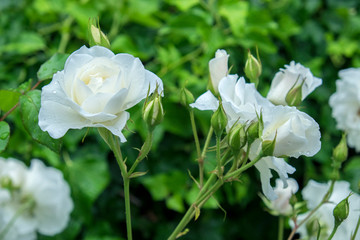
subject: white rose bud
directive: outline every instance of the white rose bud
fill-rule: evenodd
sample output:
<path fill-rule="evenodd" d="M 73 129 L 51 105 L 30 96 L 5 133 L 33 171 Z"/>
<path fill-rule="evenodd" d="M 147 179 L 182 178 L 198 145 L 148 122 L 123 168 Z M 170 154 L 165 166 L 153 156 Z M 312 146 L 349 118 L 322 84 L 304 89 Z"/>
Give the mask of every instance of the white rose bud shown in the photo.
<path fill-rule="evenodd" d="M 122 142 L 127 141 L 121 131 L 129 118 L 129 114 L 126 110 L 132 107 L 147 97 L 148 93 L 154 92 L 157 85 L 161 94 L 163 87 L 161 79 L 151 72 L 145 69 L 140 60 L 128 54 L 115 54 L 105 47 L 97 46 L 89 48 L 84 46 L 70 55 L 65 64 L 64 70 L 55 73 L 50 84 L 42 88 L 41 105 L 39 116 L 39 125 L 42 130 L 48 132 L 52 138 L 60 138 L 70 129 L 80 129 L 86 127 L 104 127 L 120 138 Z"/>
<path fill-rule="evenodd" d="M 319 78 L 313 76 L 309 68 L 307 68 L 298 63 L 292 61 L 289 65 L 285 65 L 286 69 L 282 69 L 277 73 L 272 81 L 270 89 L 268 93 L 267 98 L 273 103 L 277 105 L 288 105 L 288 102 L 286 101 L 286 97 L 291 90 L 297 87 L 301 86 L 301 100 L 303 100 L 316 88 L 322 84 L 322 80 Z"/>
<path fill-rule="evenodd" d="M 298 190 L 298 185 L 295 179 L 289 178 L 291 179 L 287 179 L 287 181 L 288 187 L 284 186 L 284 182 L 280 179 L 276 179 L 276 185 L 274 191 L 277 196 L 278 196 L 276 200 L 271 201 L 271 209 L 281 215 L 287 216 L 291 214 L 292 212 L 292 207 L 290 203 L 290 199 L 294 193 L 295 194 Z"/>
<path fill-rule="evenodd" d="M 211 81 L 211 85 L 213 89 L 215 94 L 218 94 L 218 87 L 220 80 L 224 77 L 228 75 L 228 60 L 229 56 L 225 50 L 220 49 L 216 51 L 215 58 L 214 58 L 209 61 L 209 68 Z"/>

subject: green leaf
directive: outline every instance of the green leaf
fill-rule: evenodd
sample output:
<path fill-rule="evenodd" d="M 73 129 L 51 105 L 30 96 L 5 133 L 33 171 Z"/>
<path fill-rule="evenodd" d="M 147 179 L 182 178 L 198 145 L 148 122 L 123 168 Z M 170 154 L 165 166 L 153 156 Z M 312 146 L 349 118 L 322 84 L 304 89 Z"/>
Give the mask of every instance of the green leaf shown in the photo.
<path fill-rule="evenodd" d="M 41 92 L 40 90 L 33 90 L 20 97 L 20 110 L 22 121 L 26 130 L 31 136 L 34 140 L 46 146 L 55 152 L 59 152 L 61 144 L 60 140 L 57 140 L 50 137 L 48 133 L 42 131 L 38 124 L 38 116 L 40 108 L 40 104 Z"/>
<path fill-rule="evenodd" d="M 42 64 L 37 74 L 39 80 L 44 80 L 52 78 L 55 72 L 62 70 L 64 67 L 64 65 L 69 55 L 70 54 L 64 54 L 56 53 L 56 54 L 52 56 L 49 60 Z"/>
<path fill-rule="evenodd" d="M 0 123 L 0 152 L 2 152 L 6 147 L 8 143 L 10 136 L 10 128 L 8 124 L 6 122 L 2 121 Z"/>
<path fill-rule="evenodd" d="M 242 34 L 245 28 L 246 24 L 246 19 L 248 15 L 249 9 L 249 3 L 244 1 L 230 1 L 220 6 L 220 8 L 219 13 L 228 20 L 229 23 L 232 31 L 236 36 L 242 36 Z"/>
<path fill-rule="evenodd" d="M 88 201 L 92 204 L 103 191 L 108 184 L 110 179 L 109 174 L 107 163 L 103 159 L 99 159 L 93 156 L 89 156 L 85 158 L 80 158 L 73 161 L 69 165 L 68 169 L 69 173 L 70 183 L 75 186 L 79 190 L 78 194 L 84 195 Z"/>
<path fill-rule="evenodd" d="M 7 44 L 2 47 L 0 47 L 0 53 L 3 52 L 14 52 L 18 54 L 27 54 L 35 52 L 44 49 L 46 45 L 44 40 L 40 34 L 33 32 L 24 32 L 20 34 L 20 35 L 16 40 Z"/>
<path fill-rule="evenodd" d="M 12 107 L 18 103 L 19 99 L 19 98 L 21 94 L 15 91 L 9 90 L 0 90 L 0 110 L 1 110 L 5 112 L 9 111 Z"/>

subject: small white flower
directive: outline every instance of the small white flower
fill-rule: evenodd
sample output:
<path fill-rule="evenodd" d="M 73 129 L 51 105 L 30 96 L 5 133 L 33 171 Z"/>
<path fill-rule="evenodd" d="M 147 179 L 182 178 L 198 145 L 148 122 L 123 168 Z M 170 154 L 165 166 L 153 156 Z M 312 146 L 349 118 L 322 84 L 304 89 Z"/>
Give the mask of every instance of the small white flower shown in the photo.
<path fill-rule="evenodd" d="M 302 96 L 301 100 L 303 100 L 316 88 L 322 84 L 322 79 L 313 76 L 309 68 L 303 67 L 300 63 L 296 63 L 292 60 L 289 65 L 285 65 L 285 69 L 282 69 L 277 73 L 272 81 L 270 89 L 268 93 L 267 98 L 272 102 L 277 105 L 288 105 L 285 99 L 287 94 L 290 90 L 303 84 L 301 90 L 301 96 Z"/>
<path fill-rule="evenodd" d="M 295 179 L 290 178 L 286 180 L 288 185 L 288 187 L 284 186 L 284 181 L 280 179 L 276 179 L 276 185 L 274 191 L 278 198 L 272 201 L 271 202 L 271 209 L 275 211 L 281 215 L 287 216 L 291 214 L 292 212 L 292 208 L 289 202 L 290 198 L 294 194 L 298 191 L 298 185 Z"/>
<path fill-rule="evenodd" d="M 218 49 L 215 54 L 215 58 L 211 59 L 209 62 L 209 67 L 210 75 L 212 86 L 216 94 L 217 92 L 218 94 L 218 87 L 220 80 L 228 74 L 228 60 L 229 56 L 225 50 Z"/>
<path fill-rule="evenodd" d="M 315 155 L 319 151 L 321 147 L 319 126 L 315 120 L 305 113 L 298 110 L 294 107 L 284 106 L 279 105 L 268 109 L 263 113 L 264 127 L 262 136 L 262 140 L 268 140 L 272 141 L 276 137 L 275 150 L 274 148 L 273 156 L 279 157 L 284 156 L 295 157 L 299 157 L 300 155 L 311 156 Z"/>
<path fill-rule="evenodd" d="M 108 49 L 100 46 L 96 46 L 89 48 L 84 46 L 70 55 L 65 64 L 64 70 L 56 73 L 53 77 L 51 83 L 42 89 L 41 104 L 39 115 L 39 125 L 42 130 L 48 132 L 52 138 L 60 138 L 70 129 L 80 129 L 86 127 L 104 127 L 120 138 L 122 142 L 127 141 L 121 132 L 129 118 L 129 114 L 126 110 L 134 106 L 146 97 L 148 93 L 152 93 L 155 89 L 157 84 L 159 85 L 159 93 L 163 91 L 162 81 L 153 73 L 145 69 L 140 60 L 128 54 L 115 54 Z"/>
<path fill-rule="evenodd" d="M 351 69 L 346 69 L 339 72 L 340 79 L 336 81 L 336 92 L 330 97 L 329 102 L 332 109 L 332 115 L 336 120 L 338 129 L 348 132 L 347 138 L 349 146 L 354 148 L 358 153 L 360 150 L 360 68 L 349 68 Z"/>
<path fill-rule="evenodd" d="M 70 189 L 61 172 L 54 168 L 45 166 L 40 160 L 32 159 L 30 169 L 26 169 L 24 164 L 15 159 L 10 159 L 6 161 L 0 157 L 0 166 L 8 172 L 0 171 L 0 224 L 0 234 L 17 213 L 18 215 L 15 220 L 6 233 L 4 238 L 5 240 L 20 239 L 29 240 L 36 239 L 36 231 L 45 235 L 52 236 L 63 231 L 69 222 L 70 214 L 73 209 L 73 203 L 70 196 Z M 12 180 L 8 181 L 9 177 Z"/>
<path fill-rule="evenodd" d="M 298 229 L 302 239 L 316 239 L 317 232 L 313 233 L 308 233 L 306 225 L 316 219 L 320 224 L 322 234 L 320 239 L 327 239 L 334 227 L 334 223 L 333 210 L 337 204 L 349 195 L 351 191 L 349 182 L 343 181 L 336 181 L 334 187 L 333 192 L 329 200 L 329 202 L 322 205 L 309 220 Z M 349 214 L 346 220 L 342 222 L 332 239 L 335 240 L 339 240 L 350 239 L 351 234 L 355 231 L 356 225 L 359 217 L 360 207 L 360 195 L 354 193 L 349 198 Z M 326 183 L 320 183 L 310 180 L 307 186 L 302 191 L 303 198 L 307 201 L 307 205 L 310 211 L 316 207 L 321 201 L 330 186 L 330 182 Z M 306 217 L 308 213 L 306 213 L 299 216 L 298 221 L 300 221 Z M 357 235 L 355 239 L 360 240 L 360 235 Z"/>

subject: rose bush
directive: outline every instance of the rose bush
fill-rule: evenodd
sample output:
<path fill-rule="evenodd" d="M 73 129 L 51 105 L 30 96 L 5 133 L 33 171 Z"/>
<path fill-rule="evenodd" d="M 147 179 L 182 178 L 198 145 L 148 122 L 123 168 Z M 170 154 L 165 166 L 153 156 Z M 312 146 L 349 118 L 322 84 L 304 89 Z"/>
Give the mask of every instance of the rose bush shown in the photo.
<path fill-rule="evenodd" d="M 89 48 L 84 46 L 70 55 L 65 64 L 64 70 L 54 74 L 52 81 L 42 89 L 41 102 L 41 106 L 39 114 L 39 125 L 42 130 L 48 132 L 52 138 L 60 138 L 70 129 L 80 129 L 86 127 L 104 127 L 120 138 L 122 142 L 127 141 L 121 131 L 125 127 L 126 123 L 129 118 L 129 114 L 126 110 L 134 106 L 154 91 L 158 85 L 158 91 L 161 93 L 163 89 L 162 82 L 156 75 L 145 69 L 140 60 L 128 54 L 115 54 L 105 47 L 97 46 Z"/>
<path fill-rule="evenodd" d="M 297 87 L 301 87 L 301 100 L 303 100 L 316 88 L 322 84 L 322 80 L 319 78 L 313 76 L 309 68 L 307 68 L 298 63 L 291 61 L 289 65 L 285 65 L 285 69 L 282 69 L 277 73 L 272 81 L 270 89 L 266 97 L 272 102 L 277 105 L 289 105 L 286 101 L 286 97 L 289 91 Z"/>

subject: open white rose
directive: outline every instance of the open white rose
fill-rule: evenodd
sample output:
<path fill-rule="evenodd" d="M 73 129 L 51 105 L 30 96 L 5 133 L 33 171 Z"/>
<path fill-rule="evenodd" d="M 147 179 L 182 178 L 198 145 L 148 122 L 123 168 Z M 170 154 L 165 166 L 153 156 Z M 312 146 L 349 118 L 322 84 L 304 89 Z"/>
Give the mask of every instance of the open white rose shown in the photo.
<path fill-rule="evenodd" d="M 360 150 L 360 68 L 349 68 L 351 69 L 346 69 L 339 72 L 340 80 L 336 80 L 336 92 L 330 97 L 329 102 L 332 109 L 332 115 L 336 120 L 338 129 L 345 131 L 348 133 L 347 137 L 348 145 L 355 148 L 358 153 Z"/>
<path fill-rule="evenodd" d="M 313 229 L 313 232 L 308 232 L 309 228 L 307 227 L 312 221 L 317 228 L 319 222 L 321 229 L 321 234 L 320 239 L 327 239 L 333 229 L 334 225 L 333 208 L 341 201 L 349 195 L 351 191 L 349 182 L 343 181 L 336 181 L 334 187 L 333 192 L 328 202 L 322 205 L 308 221 L 300 227 L 297 232 L 301 233 L 301 239 L 317 239 L 317 229 Z M 350 239 L 351 234 L 354 233 L 359 216 L 360 206 L 360 196 L 354 192 L 349 198 L 349 214 L 346 220 L 340 225 L 332 239 L 335 240 L 339 240 Z M 320 183 L 310 180 L 306 187 L 302 191 L 302 196 L 307 202 L 307 206 L 311 212 L 321 201 L 330 186 L 330 181 L 327 183 Z M 298 216 L 298 222 L 303 220 L 309 214 L 307 213 Z M 358 233 L 355 240 L 360 240 L 360 236 Z M 290 222 L 292 226 L 292 228 L 294 223 Z"/>
<path fill-rule="evenodd" d="M 319 151 L 321 147 L 319 126 L 315 120 L 305 113 L 298 110 L 294 107 L 284 106 L 279 105 L 268 109 L 263 113 L 264 127 L 262 137 L 262 141 L 268 140 L 273 141 L 276 135 L 276 141 L 273 156 L 280 157 L 280 156 L 299 157 L 300 155 L 311 156 L 315 155 Z"/>
<path fill-rule="evenodd" d="M 277 105 L 288 105 L 286 101 L 286 96 L 290 90 L 303 84 L 301 88 L 301 100 L 303 100 L 316 88 L 322 84 L 322 80 L 319 78 L 313 76 L 309 68 L 307 68 L 298 63 L 291 61 L 289 65 L 285 65 L 286 69 L 282 69 L 277 73 L 272 81 L 270 89 L 268 93 L 267 98 L 272 102 Z"/>
<path fill-rule="evenodd" d="M 220 80 L 228 74 L 228 60 L 229 56 L 225 50 L 218 49 L 215 54 L 215 58 L 211 59 L 209 62 L 209 67 L 210 75 L 212 86 L 216 94 L 217 92 L 218 94 L 218 87 Z"/>
<path fill-rule="evenodd" d="M 257 117 L 263 109 L 275 106 L 265 98 L 261 96 L 259 92 L 256 89 L 254 83 L 246 83 L 243 77 L 238 78 L 238 75 L 228 75 L 221 80 L 219 84 L 219 92 L 221 97 L 224 110 L 228 118 L 227 131 L 232 127 L 234 123 L 249 123 L 253 120 L 257 120 Z M 210 91 L 203 94 L 192 104 L 189 105 L 200 110 L 211 110 L 215 111 L 219 105 L 218 101 Z"/>
<path fill-rule="evenodd" d="M 146 97 L 148 92 L 152 93 L 159 84 L 159 92 L 162 92 L 162 81 L 153 73 L 145 69 L 140 60 L 128 54 L 114 54 L 109 49 L 99 46 L 88 48 L 84 46 L 70 55 L 65 64 L 64 70 L 56 73 L 53 77 L 51 83 L 42 89 L 41 104 L 39 115 L 39 125 L 42 130 L 48 132 L 52 138 L 60 138 L 70 129 L 80 129 L 86 127 L 105 127 L 115 135 L 119 136 L 122 142 L 126 141 L 121 131 L 125 126 L 130 114 L 126 110 L 134 106 Z"/>
<path fill-rule="evenodd" d="M 4 240 L 20 239 L 27 240 L 36 239 L 36 231 L 45 235 L 52 236 L 64 230 L 68 223 L 70 218 L 70 214 L 73 209 L 73 203 L 70 194 L 70 189 L 61 172 L 54 168 L 45 166 L 40 160 L 32 159 L 30 169 L 25 168 L 24 164 L 18 160 L 14 159 L 9 159 L 6 161 L 0 158 L 0 165 L 9 171 L 9 175 L 0 174 L 1 183 L 0 188 L 0 235 L 5 233 L 2 232 L 14 216 L 18 213 L 19 209 L 23 209 L 21 214 L 16 217 L 16 221 L 10 226 L 4 236 Z M 3 181 L 10 176 L 11 181 Z"/>

